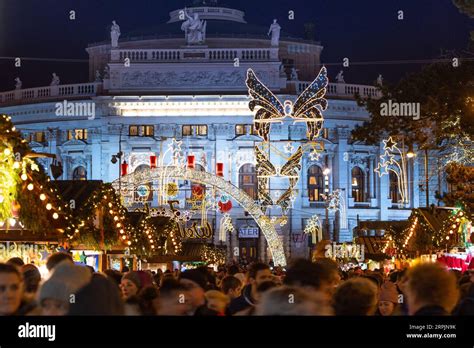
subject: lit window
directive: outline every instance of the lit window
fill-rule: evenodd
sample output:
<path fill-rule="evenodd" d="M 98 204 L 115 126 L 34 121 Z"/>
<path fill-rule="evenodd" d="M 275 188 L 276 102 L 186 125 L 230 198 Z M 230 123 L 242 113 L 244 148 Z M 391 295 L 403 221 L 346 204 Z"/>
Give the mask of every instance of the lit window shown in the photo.
<path fill-rule="evenodd" d="M 361 168 L 355 166 L 352 170 L 352 180 L 351 184 L 352 188 L 352 198 L 353 196 L 355 202 L 364 202 L 366 201 L 365 197 L 364 180 L 364 174 Z"/>
<path fill-rule="evenodd" d="M 308 170 L 308 193 L 309 201 L 323 201 L 321 194 L 324 194 L 324 176 L 321 168 L 316 165 L 312 165 Z"/>
<path fill-rule="evenodd" d="M 237 136 L 241 135 L 245 135 L 246 133 L 246 129 L 245 125 L 236 125 L 235 131 L 236 135 Z"/>
<path fill-rule="evenodd" d="M 87 135 L 88 137 L 87 131 L 88 133 L 87 129 L 75 129 L 73 130 L 68 130 L 67 136 L 67 140 L 73 140 L 71 139 L 82 140 L 87 140 Z"/>
<path fill-rule="evenodd" d="M 207 129 L 207 125 L 199 125 L 201 126 L 197 126 L 198 130 L 197 135 L 202 136 L 206 136 L 208 132 Z"/>
<path fill-rule="evenodd" d="M 252 199 L 257 199 L 257 186 L 258 186 L 256 169 L 254 165 L 250 164 L 244 164 L 239 170 L 239 188 L 246 192 Z"/>
<path fill-rule="evenodd" d="M 154 136 L 154 126 L 146 125 L 148 126 L 144 126 L 144 130 L 143 135 L 146 136 Z"/>
<path fill-rule="evenodd" d="M 183 125 L 182 128 L 182 135 L 185 136 L 189 136 L 193 135 L 192 132 L 192 126 L 188 125 Z"/>

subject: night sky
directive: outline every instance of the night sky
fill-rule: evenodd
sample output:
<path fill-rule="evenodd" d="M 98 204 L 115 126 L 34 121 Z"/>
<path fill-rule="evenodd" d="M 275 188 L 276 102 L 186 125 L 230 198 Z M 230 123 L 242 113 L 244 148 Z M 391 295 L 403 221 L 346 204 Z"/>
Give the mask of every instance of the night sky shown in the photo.
<path fill-rule="evenodd" d="M 273 18 L 277 18 L 283 30 L 299 37 L 304 37 L 304 22 L 316 23 L 316 38 L 324 46 L 322 62 L 328 64 L 331 79 L 342 66 L 332 65 L 341 63 L 344 57 L 350 58 L 351 62 L 414 60 L 427 60 L 439 58 L 441 48 L 460 51 L 466 48 L 470 31 L 474 26 L 474 20 L 460 13 L 450 0 L 386 0 L 382 1 L 366 0 L 237 0 L 220 0 L 220 4 L 243 10 L 248 23 L 262 25 L 268 28 Z M 87 60 L 85 49 L 89 43 L 110 39 L 110 22 L 116 18 L 124 37 L 129 32 L 166 22 L 170 11 L 190 5 L 191 1 L 177 0 L 0 0 L 0 57 L 28 57 Z M 12 60 L 0 59 L 0 91 L 14 89 L 14 77 L 21 76 L 24 88 L 49 85 L 53 70 L 60 76 L 62 84 L 84 82 L 88 80 L 87 62 L 52 62 L 24 61 L 21 69 L 15 68 Z M 372 65 L 355 65 L 344 69 L 346 82 L 367 84 L 373 82 L 379 73 L 383 74 L 386 81 L 394 82 L 408 72 L 420 70 L 421 64 Z M 69 10 L 76 10 L 76 21 L 69 20 Z M 288 20 L 288 10 L 295 11 L 295 21 Z M 404 21 L 397 20 L 398 10 L 404 10 Z"/>

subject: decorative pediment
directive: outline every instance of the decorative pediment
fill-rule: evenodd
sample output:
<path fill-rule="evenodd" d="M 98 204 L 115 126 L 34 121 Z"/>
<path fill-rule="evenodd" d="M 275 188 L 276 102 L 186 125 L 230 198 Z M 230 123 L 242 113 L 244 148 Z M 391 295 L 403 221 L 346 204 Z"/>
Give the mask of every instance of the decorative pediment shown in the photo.
<path fill-rule="evenodd" d="M 87 145 L 86 141 L 80 140 L 74 138 L 72 139 L 67 141 L 62 144 L 63 148 L 65 146 L 82 146 L 86 147 Z"/>
<path fill-rule="evenodd" d="M 40 149 L 33 149 L 36 148 L 40 148 L 44 147 L 44 145 L 40 143 L 34 141 L 30 141 L 32 142 L 29 142 L 29 146 L 36 152 L 38 150 Z"/>

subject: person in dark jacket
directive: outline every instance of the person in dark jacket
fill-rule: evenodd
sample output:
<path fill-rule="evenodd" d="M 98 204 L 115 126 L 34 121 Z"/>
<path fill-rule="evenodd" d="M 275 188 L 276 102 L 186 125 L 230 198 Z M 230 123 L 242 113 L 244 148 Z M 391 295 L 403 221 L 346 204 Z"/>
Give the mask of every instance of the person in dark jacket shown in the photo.
<path fill-rule="evenodd" d="M 416 316 L 432 316 L 449 315 L 457 303 L 459 296 L 456 277 L 443 266 L 435 263 L 423 263 L 415 266 L 408 271 L 407 276 L 407 281 L 404 289 L 406 293 L 408 304 L 409 314 Z"/>
<path fill-rule="evenodd" d="M 249 283 L 242 291 L 242 295 L 238 297 L 231 301 L 228 311 L 229 314 L 234 315 L 234 314 L 250 307 L 255 306 L 256 303 L 257 291 L 258 286 L 264 282 L 273 280 L 273 276 L 271 272 L 270 268 L 267 264 L 261 263 L 255 263 L 250 267 L 248 275 Z"/>
<path fill-rule="evenodd" d="M 456 308 L 453 313 L 453 315 L 463 316 L 464 315 L 474 315 L 474 283 L 469 283 L 471 284 L 466 284 L 462 286 L 468 286 L 467 293 L 465 297 L 461 300 L 459 304 Z"/>

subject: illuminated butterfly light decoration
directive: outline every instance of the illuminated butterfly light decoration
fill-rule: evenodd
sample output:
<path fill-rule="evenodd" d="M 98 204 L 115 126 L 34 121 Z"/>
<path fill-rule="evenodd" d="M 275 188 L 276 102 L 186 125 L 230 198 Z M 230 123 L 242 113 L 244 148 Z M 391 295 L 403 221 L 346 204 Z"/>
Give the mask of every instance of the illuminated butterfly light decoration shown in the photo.
<path fill-rule="evenodd" d="M 269 143 L 269 139 L 271 123 L 282 123 L 285 118 L 289 117 L 293 119 L 294 123 L 301 122 L 307 123 L 307 140 L 312 142 L 318 137 L 323 125 L 324 118 L 322 112 L 327 109 L 327 101 L 324 97 L 328 83 L 327 70 L 323 66 L 316 79 L 299 95 L 294 104 L 289 100 L 285 100 L 283 104 L 257 77 L 252 69 L 248 69 L 246 82 L 251 99 L 249 103 L 249 108 L 254 114 L 254 126 L 257 133 L 263 140 L 262 145 L 255 145 L 256 165 L 258 188 L 258 196 L 263 212 L 274 203 L 269 193 L 269 181 L 271 177 L 287 177 L 289 181 L 289 187 L 278 199 L 276 204 L 280 206 L 285 215 L 294 197 L 293 191 L 298 181 L 301 168 L 301 160 L 304 151 L 301 145 L 290 157 L 285 164 L 280 168 L 275 167 L 270 161 L 263 144 Z"/>

